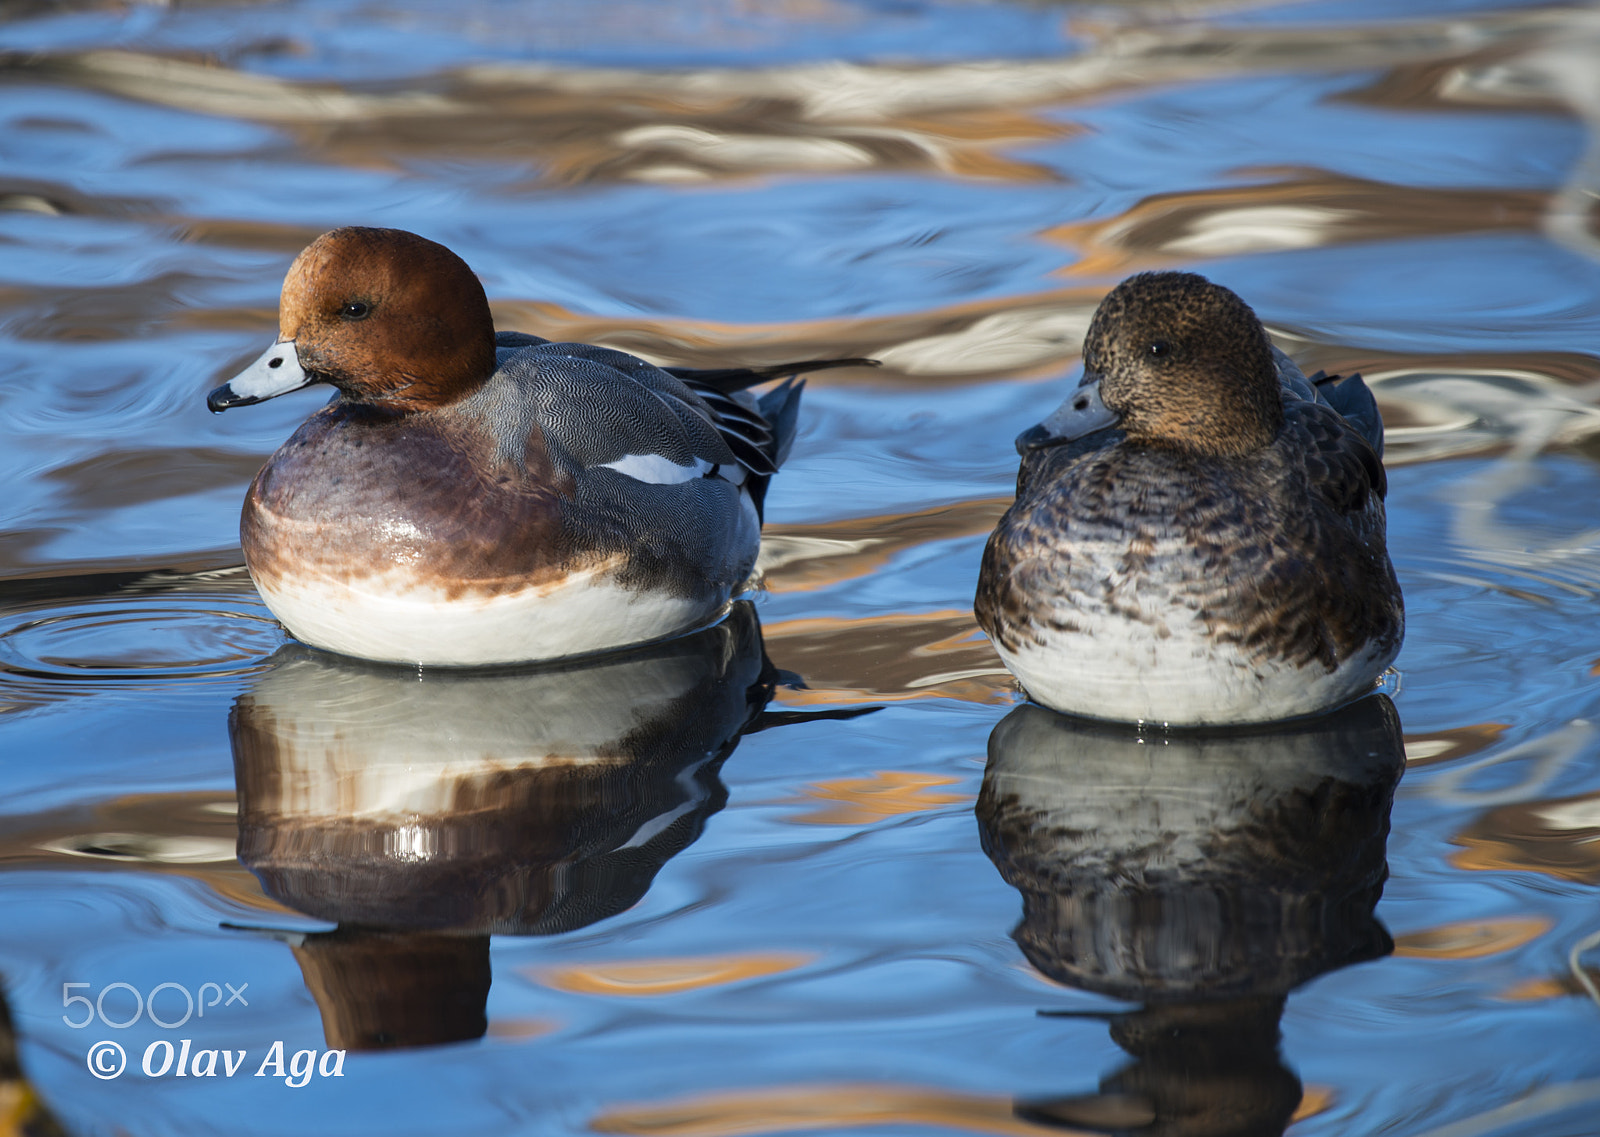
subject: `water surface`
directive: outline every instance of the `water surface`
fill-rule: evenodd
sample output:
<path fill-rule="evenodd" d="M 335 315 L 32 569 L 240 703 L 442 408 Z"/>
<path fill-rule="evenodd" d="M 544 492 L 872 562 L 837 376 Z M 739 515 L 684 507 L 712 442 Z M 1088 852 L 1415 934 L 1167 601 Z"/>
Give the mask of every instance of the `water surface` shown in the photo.
<path fill-rule="evenodd" d="M 0 1085 L 74 1134 L 1040 1132 L 1573 1135 L 1600 1133 L 1600 733 L 1600 223 L 1600 7 L 1482 0 L 1089 3 L 674 0 L 323 0 L 167 5 L 84 2 L 10 5 L 0 17 L 0 964 L 21 1063 Z M 571 672 L 519 669 L 472 681 L 343 663 L 288 643 L 240 569 L 236 515 L 248 478 L 323 396 L 314 390 L 213 418 L 202 397 L 269 342 L 283 270 L 316 233 L 349 223 L 407 227 L 450 245 L 483 277 L 499 325 L 694 365 L 871 354 L 882 369 L 818 374 L 807 390 L 800 443 L 769 495 L 765 586 L 731 623 L 681 644 Z M 1396 690 L 1333 721 L 1201 747 L 1035 721 L 971 620 L 981 543 L 1013 492 L 1013 436 L 1057 403 L 1097 299 L 1126 274 L 1152 267 L 1195 268 L 1241 293 L 1306 369 L 1362 370 L 1389 421 L 1390 541 L 1410 615 Z M 141 1072 L 147 1046 L 191 1044 L 187 1080 Z M 342 1077 L 289 1074 L 296 1052 L 343 1049 Z M 129 1070 L 99 1081 L 85 1061 L 97 1041 L 123 1045 Z M 203 1050 L 247 1051 L 236 1076 L 193 1077 Z M 278 1041 L 287 1069 L 254 1076 Z"/>

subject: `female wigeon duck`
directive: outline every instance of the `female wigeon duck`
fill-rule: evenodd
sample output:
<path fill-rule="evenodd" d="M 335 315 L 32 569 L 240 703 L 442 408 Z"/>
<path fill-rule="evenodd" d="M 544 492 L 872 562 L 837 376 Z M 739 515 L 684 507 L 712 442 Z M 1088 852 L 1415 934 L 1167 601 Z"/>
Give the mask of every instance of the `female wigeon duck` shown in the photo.
<path fill-rule="evenodd" d="M 1085 339 L 1083 380 L 1059 409 L 1016 440 L 1022 459 L 1016 498 L 986 546 L 976 598 L 976 618 L 1032 699 L 1063 712 L 1097 718 L 1193 725 L 1271 721 L 1329 709 L 1368 692 L 1399 651 L 1405 627 L 1401 594 L 1386 549 L 1381 417 L 1361 377 L 1307 377 L 1271 343 L 1253 311 L 1232 292 L 1191 273 L 1159 272 L 1130 277 L 1100 303 Z"/>
<path fill-rule="evenodd" d="M 786 374 L 865 361 L 817 361 L 753 370 L 661 369 L 617 350 L 495 331 L 483 288 L 463 260 L 439 244 L 397 229 L 341 228 L 321 236 L 296 258 L 282 287 L 279 338 L 256 362 L 207 397 L 211 411 L 253 404 L 318 382 L 338 391 L 269 460 L 249 488 L 240 524 L 247 566 L 265 602 L 292 634 L 311 645 L 368 659 L 442 665 L 473 665 L 553 659 L 661 639 L 709 623 L 749 577 L 758 552 L 764 492 L 793 443 L 802 384 L 791 379 L 758 400 L 743 389 Z"/>

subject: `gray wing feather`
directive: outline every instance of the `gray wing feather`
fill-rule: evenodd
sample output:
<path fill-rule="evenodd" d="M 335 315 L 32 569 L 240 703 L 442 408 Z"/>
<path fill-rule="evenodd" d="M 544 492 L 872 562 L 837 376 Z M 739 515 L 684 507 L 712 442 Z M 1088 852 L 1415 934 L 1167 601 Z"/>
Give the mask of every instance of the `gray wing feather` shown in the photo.
<path fill-rule="evenodd" d="M 775 466 L 781 466 L 787 459 L 798 432 L 798 418 L 801 393 L 805 387 L 805 380 L 791 379 L 759 398 L 761 413 L 770 424 L 774 445 L 773 461 Z"/>
<path fill-rule="evenodd" d="M 552 342 L 546 339 L 527 333 L 508 331 L 502 331 L 495 334 L 496 349 L 518 349 L 523 347 L 543 345 Z"/>
<path fill-rule="evenodd" d="M 1358 373 L 1341 378 L 1337 376 L 1325 377 L 1317 386 L 1319 396 L 1365 438 L 1381 459 L 1384 447 L 1384 429 L 1380 412 L 1374 395 Z"/>
<path fill-rule="evenodd" d="M 718 466 L 738 465 L 762 479 L 775 473 L 794 440 L 800 384 L 787 383 L 759 399 L 743 390 L 727 391 L 682 378 L 624 352 L 588 344 L 551 342 L 518 333 L 498 333 L 500 372 L 520 384 L 533 385 L 546 432 L 573 460 L 586 467 L 611 463 L 628 454 L 657 453 L 682 466 L 697 458 Z"/>
<path fill-rule="evenodd" d="M 759 509 L 766 478 L 745 473 L 711 408 L 680 380 L 624 353 L 578 344 L 560 344 L 503 335 L 497 337 L 499 367 L 491 379 L 459 405 L 491 432 L 500 458 L 509 469 L 527 469 L 529 438 L 541 437 L 550 461 L 570 474 L 593 473 L 574 479 L 573 493 L 558 505 L 582 555 L 596 558 L 620 554 L 616 580 L 624 587 L 655 590 L 687 597 L 724 597 L 747 580 L 759 547 Z M 647 465 L 640 477 L 623 468 L 601 470 L 631 456 L 658 456 L 679 466 L 700 468 L 681 479 L 654 480 Z"/>
<path fill-rule="evenodd" d="M 1280 385 L 1286 393 L 1304 401 L 1315 402 L 1319 401 L 1315 387 L 1307 378 L 1299 366 L 1282 350 L 1273 345 L 1272 352 L 1275 368 Z"/>
<path fill-rule="evenodd" d="M 1359 374 L 1329 376 L 1321 370 L 1308 378 L 1289 356 L 1275 346 L 1272 350 L 1278 379 L 1287 396 L 1328 406 L 1334 410 L 1371 445 L 1381 459 L 1383 453 L 1384 433 L 1381 415 L 1374 395 Z"/>
<path fill-rule="evenodd" d="M 691 393 L 684 389 L 682 398 L 668 387 L 648 383 L 606 361 L 570 349 L 585 345 L 545 344 L 521 349 L 501 366 L 500 374 L 528 390 L 547 443 L 583 468 L 605 465 L 631 455 L 658 454 L 677 465 L 688 466 L 698 458 L 714 466 L 735 463 L 735 456 Z M 650 366 L 638 360 L 634 372 Z"/>

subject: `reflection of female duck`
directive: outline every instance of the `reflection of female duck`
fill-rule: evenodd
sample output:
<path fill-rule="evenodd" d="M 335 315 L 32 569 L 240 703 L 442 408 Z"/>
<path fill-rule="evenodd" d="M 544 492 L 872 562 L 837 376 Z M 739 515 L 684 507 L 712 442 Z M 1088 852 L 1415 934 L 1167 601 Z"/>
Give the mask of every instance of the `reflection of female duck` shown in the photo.
<path fill-rule="evenodd" d="M 696 839 L 706 819 L 726 801 L 716 769 L 767 702 L 772 690 L 753 608 L 739 603 L 726 622 L 688 637 L 574 667 L 490 672 L 424 672 L 371 665 L 290 645 L 235 707 L 230 720 L 239 797 L 239 854 L 269 894 L 304 913 L 340 924 L 334 932 L 308 935 L 294 949 L 322 1011 L 330 1047 L 414 1045 L 481 1036 L 489 981 L 488 933 L 548 934 L 583 926 L 629 908 L 643 896 L 661 865 Z"/>
<path fill-rule="evenodd" d="M 1027 1104 L 1018 1109 L 1037 1121 L 1115 1128 L 1148 1125 L 1147 1133 L 1281 1133 L 1300 1098 L 1299 1082 L 1278 1057 L 1278 1020 L 1289 991 L 1319 974 L 1386 954 L 1393 945 L 1373 914 L 1387 874 L 1384 850 L 1393 791 L 1404 761 L 1398 720 L 1388 699 L 1376 695 L 1325 717 L 1232 732 L 1141 735 L 1137 729 L 1066 718 L 1035 706 L 1019 707 L 996 727 L 977 811 L 984 846 L 1004 878 L 1023 894 L 1024 915 L 1013 935 L 1032 965 L 1056 981 L 1145 1005 L 1113 1020 L 1112 1035 L 1137 1061 L 1102 1083 L 1099 1095 Z"/>

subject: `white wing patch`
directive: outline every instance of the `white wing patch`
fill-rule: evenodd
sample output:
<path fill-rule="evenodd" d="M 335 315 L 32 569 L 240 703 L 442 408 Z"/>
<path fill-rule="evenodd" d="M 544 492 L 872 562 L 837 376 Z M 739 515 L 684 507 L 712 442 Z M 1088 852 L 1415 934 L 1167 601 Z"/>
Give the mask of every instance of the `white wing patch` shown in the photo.
<path fill-rule="evenodd" d="M 680 465 L 659 454 L 629 454 L 614 462 L 600 464 L 597 468 L 610 469 L 639 481 L 655 484 L 678 484 L 704 476 L 713 468 L 711 463 L 697 457 L 688 465 Z"/>

